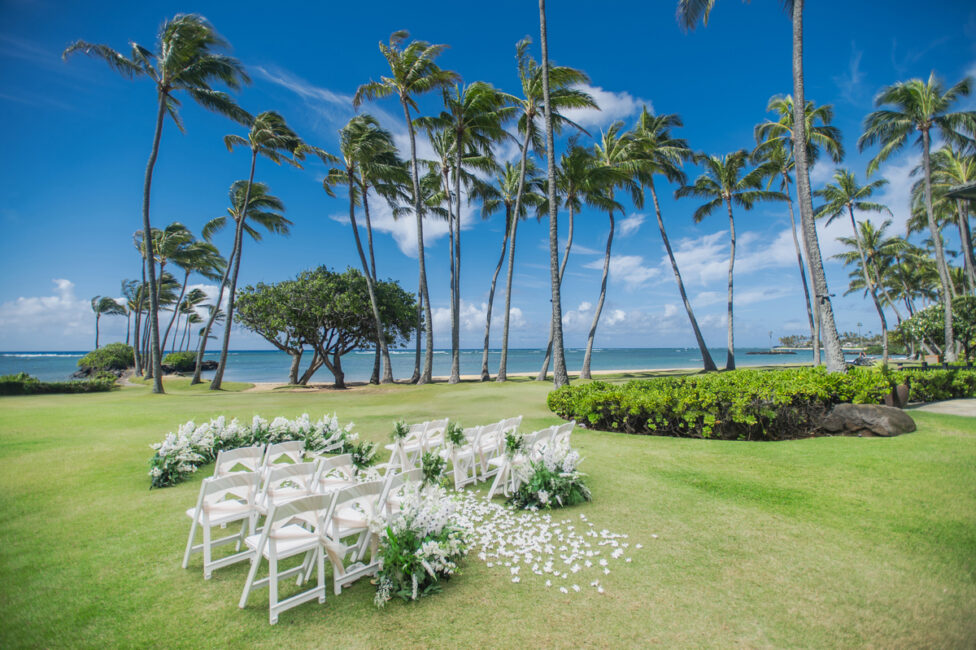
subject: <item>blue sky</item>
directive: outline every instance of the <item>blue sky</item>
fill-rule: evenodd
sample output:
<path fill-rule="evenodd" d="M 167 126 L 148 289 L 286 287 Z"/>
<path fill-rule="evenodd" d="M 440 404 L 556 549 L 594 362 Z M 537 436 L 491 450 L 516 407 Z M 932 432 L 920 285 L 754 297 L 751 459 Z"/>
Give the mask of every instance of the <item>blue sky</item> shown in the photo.
<path fill-rule="evenodd" d="M 66 63 L 58 58 L 65 45 L 79 38 L 127 51 L 130 40 L 152 47 L 159 22 L 179 12 L 203 13 L 230 43 L 254 80 L 238 97 L 250 113 L 277 109 L 307 141 L 334 150 L 337 131 L 353 113 L 350 100 L 358 85 L 386 72 L 376 44 L 403 28 L 414 37 L 451 45 L 438 62 L 470 82 L 481 80 L 516 93 L 515 42 L 527 35 L 538 41 L 538 17 L 535 3 L 506 1 L 490 4 L 443 2 L 303 3 L 82 3 L 6 0 L 0 6 L 0 119 L 6 126 L 0 170 L 0 350 L 91 348 L 95 322 L 88 303 L 94 294 L 118 296 L 120 280 L 139 276 L 139 259 L 130 241 L 140 222 L 142 180 L 152 137 L 156 95 L 149 80 L 125 80 L 98 61 L 79 56 Z M 707 27 L 685 34 L 678 28 L 670 2 L 608 2 L 595 12 L 590 2 L 549 3 L 550 54 L 554 62 L 584 69 L 601 110 L 573 115 L 595 136 L 617 118 L 631 125 L 643 104 L 659 113 L 680 113 L 686 126 L 678 132 L 697 150 L 719 154 L 754 145 L 752 133 L 772 95 L 791 92 L 790 24 L 777 2 L 719 2 Z M 950 84 L 976 72 L 976 11 L 970 3 L 935 0 L 921 8 L 915 3 L 809 3 L 805 19 L 807 98 L 833 105 L 848 154 L 844 163 L 862 178 L 869 153 L 855 151 L 861 124 L 881 86 L 936 71 Z M 694 345 L 652 213 L 628 205 L 615 239 L 608 297 L 596 340 L 598 347 Z M 279 281 L 315 265 L 358 266 L 343 197 L 331 200 L 320 187 L 325 167 L 313 162 L 300 171 L 261 160 L 255 175 L 284 200 L 293 236 L 246 243 L 239 284 Z M 808 331 L 785 204 L 763 204 L 737 215 L 736 340 L 739 345 L 766 345 L 770 337 Z M 179 220 L 195 231 L 226 208 L 228 186 L 248 173 L 246 151 L 226 152 L 221 137 L 242 129 L 186 100 L 182 112 L 186 135 L 166 124 L 153 186 L 152 221 L 157 228 Z M 672 187 L 661 186 L 663 215 L 708 344 L 723 346 L 728 237 L 726 220 L 718 213 L 694 225 L 695 199 L 674 200 Z M 544 346 L 549 316 L 547 224 L 530 220 L 519 226 L 513 304 L 513 347 Z M 584 345 L 599 287 L 608 219 L 589 208 L 576 218 L 576 240 L 562 294 L 568 347 Z M 463 212 L 462 347 L 479 347 L 483 336 L 484 304 L 503 236 L 501 214 L 483 222 L 476 205 Z M 412 218 L 398 222 L 378 208 L 378 272 L 415 291 L 417 271 Z M 449 285 L 446 225 L 427 223 L 428 269 L 438 348 L 449 345 Z M 861 296 L 843 297 L 848 274 L 838 261 L 826 262 L 840 330 L 879 330 L 876 313 Z M 908 149 L 880 169 L 890 184 L 880 198 L 894 212 L 892 233 L 901 233 L 907 212 L 909 172 L 920 156 Z M 405 124 L 393 99 L 362 107 L 381 118 L 408 156 Z M 835 237 L 849 234 L 841 220 L 820 235 L 825 258 L 839 250 Z M 124 319 L 102 319 L 103 341 L 124 337 Z M 240 331 L 231 342 L 235 348 L 266 348 L 261 338 Z M 496 292 L 492 346 L 499 345 L 503 291 Z M 835 166 L 821 163 L 812 173 L 814 188 L 828 180 Z M 420 100 L 424 113 L 439 111 L 436 95 Z M 228 233 L 215 242 L 228 249 Z M 515 157 L 510 145 L 500 153 Z"/>

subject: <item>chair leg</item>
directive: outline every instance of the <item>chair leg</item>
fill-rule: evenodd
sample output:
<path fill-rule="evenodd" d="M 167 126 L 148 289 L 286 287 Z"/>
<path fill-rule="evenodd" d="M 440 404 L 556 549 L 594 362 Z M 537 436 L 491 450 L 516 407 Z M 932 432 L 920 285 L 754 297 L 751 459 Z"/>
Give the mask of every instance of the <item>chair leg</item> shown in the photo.
<path fill-rule="evenodd" d="M 195 515 L 192 523 L 182 565 L 183 570 L 187 568 L 192 551 L 193 542 L 197 526 L 197 519 Z"/>
<path fill-rule="evenodd" d="M 210 579 L 212 575 L 212 569 L 209 568 L 212 560 L 211 537 L 211 528 L 208 521 L 205 520 L 203 524 L 203 539 L 204 569 L 204 579 Z"/>
<path fill-rule="evenodd" d="M 239 608 L 244 608 L 246 605 L 250 591 L 251 591 L 262 556 L 259 548 L 255 553 L 255 555 L 251 562 L 251 566 L 245 584 L 239 604 Z"/>
<path fill-rule="evenodd" d="M 317 588 L 320 592 L 319 603 L 325 604 L 326 600 L 325 575 L 325 561 L 323 549 L 320 547 L 316 549 L 316 555 L 318 570 Z"/>
<path fill-rule="evenodd" d="M 271 552 L 269 559 L 269 618 L 272 625 L 277 623 L 278 616 L 275 610 L 278 603 L 278 585 L 277 556 Z"/>

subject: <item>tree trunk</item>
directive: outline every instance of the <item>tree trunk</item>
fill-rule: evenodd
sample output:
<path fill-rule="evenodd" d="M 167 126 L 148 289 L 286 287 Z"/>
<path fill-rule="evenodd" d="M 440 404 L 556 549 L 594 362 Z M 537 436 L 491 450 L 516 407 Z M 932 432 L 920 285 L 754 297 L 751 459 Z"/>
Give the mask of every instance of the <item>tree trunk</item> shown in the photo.
<path fill-rule="evenodd" d="M 150 327 L 151 367 L 154 379 L 152 393 L 164 393 L 162 380 L 159 331 L 158 322 L 158 308 L 157 281 L 155 272 L 152 233 L 150 221 L 150 197 L 153 171 L 158 156 L 159 146 L 166 109 L 166 96 L 160 92 L 158 98 L 158 108 L 153 143 L 145 174 L 142 212 L 146 266 L 148 271 L 150 310 L 148 316 Z"/>
<path fill-rule="evenodd" d="M 968 211 L 963 200 L 957 198 L 956 203 L 957 208 L 958 224 L 966 274 L 970 295 L 976 294 L 976 260 L 974 260 L 971 232 L 968 220 Z"/>
<path fill-rule="evenodd" d="M 490 330 L 493 301 L 497 279 L 501 269 L 506 253 L 509 235 L 509 222 L 511 218 L 511 207 L 506 204 L 506 224 L 501 252 L 497 265 L 492 277 L 486 311 L 486 322 L 483 351 L 481 374 L 481 381 L 485 382 L 490 380 L 490 374 L 488 370 L 488 360 L 490 337 Z"/>
<path fill-rule="evenodd" d="M 367 234 L 367 242 L 370 264 L 370 270 L 374 283 L 377 281 L 377 275 L 373 239 L 373 235 L 368 204 L 368 196 L 369 186 L 364 181 L 363 188 L 363 203 Z M 381 360 L 385 366 L 380 383 L 393 383 L 394 381 L 390 356 L 388 346 L 384 344 L 383 346 L 378 345 L 376 351 L 376 357 L 374 361 L 374 374 L 379 375 L 377 366 Z"/>
<path fill-rule="evenodd" d="M 225 288 L 226 288 L 231 270 L 231 263 L 228 263 L 225 268 L 224 274 L 221 280 L 215 305 L 204 328 L 197 354 L 194 374 L 191 381 L 191 385 L 202 383 L 201 376 L 203 357 L 212 327 L 219 312 Z M 237 251 L 239 246 L 242 242 L 242 234 L 239 236 L 235 227 L 235 236 L 232 242 L 232 247 L 230 256 L 228 260 L 233 261 L 236 257 Z"/>
<path fill-rule="evenodd" d="M 727 357 L 726 370 L 735 370 L 734 345 L 733 308 L 733 273 L 736 243 L 735 228 L 731 203 L 727 196 L 725 200 L 727 207 L 730 225 L 730 255 L 728 275 L 728 288 L 727 311 L 728 326 L 727 345 Z"/>
<path fill-rule="evenodd" d="M 460 198 L 461 152 L 461 134 L 457 135 L 455 146 L 455 161 L 454 178 L 455 194 L 454 242 L 452 263 L 454 270 L 454 274 L 452 302 L 452 367 L 449 383 L 456 383 L 460 382 L 459 367 L 459 348 L 460 272 L 461 246 L 460 233 L 460 208 L 461 202 Z"/>
<path fill-rule="evenodd" d="M 236 287 L 242 256 L 243 232 L 248 210 L 250 194 L 256 165 L 257 151 L 252 149 L 252 159 L 249 176 L 241 211 L 236 226 L 237 233 L 236 238 L 238 242 L 237 249 L 237 254 L 233 262 L 233 270 L 231 276 L 228 297 L 228 309 L 226 315 L 220 359 L 213 379 L 209 388 L 211 390 L 220 390 L 224 373 L 226 368 L 230 337 L 233 321 Z"/>
<path fill-rule="evenodd" d="M 824 342 L 827 370 L 831 372 L 845 372 L 846 366 L 836 327 L 829 291 L 826 280 L 813 212 L 806 144 L 805 104 L 803 66 L 803 12 L 804 0 L 793 0 L 793 11 L 792 15 L 794 114 L 793 147 L 796 168 L 797 188 L 804 242 L 814 288 L 814 299 L 820 332 Z"/>
<path fill-rule="evenodd" d="M 506 286 L 506 303 L 504 316 L 503 337 L 498 374 L 495 381 L 503 382 L 507 380 L 507 366 L 508 344 L 511 302 L 511 289 L 514 263 L 515 239 L 517 227 L 521 212 L 521 202 L 524 191 L 527 155 L 528 147 L 531 137 L 532 122 L 527 118 L 525 140 L 522 147 L 520 163 L 519 180 L 515 203 L 510 224 L 507 224 L 510 229 L 508 237 L 509 241 L 509 256 Z"/>
<path fill-rule="evenodd" d="M 609 213 L 610 228 L 607 239 L 601 284 L 601 291 L 594 315 L 593 321 L 588 335 L 586 348 L 580 375 L 580 379 L 591 379 L 590 369 L 592 350 L 596 331 L 601 314 L 605 299 L 611 253 L 611 249 L 615 226 L 612 208 Z M 611 190 L 611 202 L 613 199 L 613 194 Z"/>
<path fill-rule="evenodd" d="M 172 326 L 177 320 L 179 312 L 179 308 L 183 298 L 184 297 L 190 274 L 189 269 L 185 273 L 184 281 L 182 284 L 181 291 L 175 304 L 173 316 L 170 321 L 166 329 L 162 340 L 161 349 L 165 351 L 165 346 L 169 336 Z"/>
<path fill-rule="evenodd" d="M 574 209 L 572 203 L 569 203 L 568 208 L 569 221 L 567 241 L 559 271 L 559 278 L 560 288 L 564 277 L 565 270 L 572 245 L 574 233 Z M 550 328 L 545 356 L 542 367 L 536 378 L 537 381 L 546 381 L 551 358 L 552 346 L 552 329 L 550 324 Z"/>
<path fill-rule="evenodd" d="M 855 220 L 852 205 L 848 203 L 848 208 L 855 240 L 861 261 L 862 273 L 866 287 L 870 294 L 880 318 L 882 328 L 883 346 L 883 364 L 887 366 L 889 359 L 888 332 L 886 318 L 881 304 L 878 298 L 875 285 L 868 268 L 867 261 L 858 231 L 857 224 Z"/>
<path fill-rule="evenodd" d="M 99 326 L 100 312 L 95 313 L 96 317 L 95 338 L 95 350 L 99 350 Z"/>
<path fill-rule="evenodd" d="M 649 186 L 651 191 L 660 233 L 672 267 L 681 297 L 695 335 L 702 357 L 705 371 L 716 371 L 717 369 L 704 340 L 686 292 L 683 283 L 665 228 L 653 179 L 649 179 Z"/>
<path fill-rule="evenodd" d="M 309 366 L 298 381 L 298 385 L 306 386 L 314 374 L 323 364 L 322 356 L 321 355 L 317 348 L 313 351 L 313 358 Z"/>
<path fill-rule="evenodd" d="M 416 151 L 415 132 L 413 124 L 410 118 L 409 108 L 404 97 L 400 97 L 410 137 L 412 183 L 414 195 L 414 204 L 417 226 L 418 260 L 421 299 L 423 303 L 423 310 L 426 327 L 424 366 L 417 383 L 424 384 L 432 381 L 433 347 L 432 317 L 425 266 L 425 256 L 423 234 L 423 222 L 422 199 L 420 193 Z"/>
<path fill-rule="evenodd" d="M 142 307 L 144 299 L 146 283 L 145 274 L 145 261 L 143 258 L 142 269 L 143 281 L 137 290 L 136 297 L 136 302 L 135 317 L 133 325 L 133 341 L 134 373 L 136 377 L 141 376 L 143 371 L 143 357 L 141 353 L 140 338 Z"/>
<path fill-rule="evenodd" d="M 817 332 L 814 320 L 809 291 L 800 246 L 798 239 L 795 220 L 795 214 L 792 200 L 790 196 L 789 182 L 789 178 L 785 170 L 783 173 L 783 185 L 788 203 L 791 226 L 791 230 L 804 294 L 804 304 L 806 308 L 811 335 L 811 344 L 813 347 L 817 336 Z M 819 358 L 814 358 L 814 365 L 819 365 Z M 817 343 L 816 348 L 817 354 L 814 356 L 819 357 L 819 346 Z"/>
<path fill-rule="evenodd" d="M 448 219 L 449 249 L 450 305 L 451 333 L 451 346 L 452 368 L 448 383 L 459 383 L 459 378 L 454 374 L 455 345 L 454 341 L 456 329 L 454 319 L 456 303 L 456 277 L 455 238 L 453 206 L 451 195 L 451 182 L 449 178 L 447 165 L 442 162 L 441 168 L 444 188 L 446 198 Z"/>
<path fill-rule="evenodd" d="M 290 386 L 298 383 L 298 373 L 302 352 L 300 351 L 297 353 L 289 352 L 291 359 L 288 382 Z"/>
<path fill-rule="evenodd" d="M 556 200 L 555 148 L 554 144 L 549 82 L 549 61 L 546 22 L 545 0 L 540 0 L 540 36 L 542 59 L 542 70 L 546 133 L 549 211 L 550 215 L 549 233 L 550 265 L 552 304 L 552 320 L 554 359 L 554 384 L 556 388 L 569 384 L 564 355 L 560 287 L 558 275 L 558 208 Z"/>
<path fill-rule="evenodd" d="M 930 135 L 928 129 L 922 129 L 923 159 L 925 178 L 925 201 L 928 224 L 931 237 L 935 246 L 937 267 L 940 277 L 944 310 L 944 332 L 945 340 L 944 353 L 946 361 L 955 363 L 956 359 L 953 325 L 952 302 L 954 292 L 945 257 L 940 229 L 936 225 L 933 215 L 931 192 L 930 145 Z"/>
<path fill-rule="evenodd" d="M 419 281 L 418 284 L 417 320 L 416 335 L 416 347 L 414 371 L 408 383 L 417 384 L 420 378 L 421 362 L 421 340 L 423 329 L 423 306 L 424 302 L 422 293 L 419 288 Z"/>

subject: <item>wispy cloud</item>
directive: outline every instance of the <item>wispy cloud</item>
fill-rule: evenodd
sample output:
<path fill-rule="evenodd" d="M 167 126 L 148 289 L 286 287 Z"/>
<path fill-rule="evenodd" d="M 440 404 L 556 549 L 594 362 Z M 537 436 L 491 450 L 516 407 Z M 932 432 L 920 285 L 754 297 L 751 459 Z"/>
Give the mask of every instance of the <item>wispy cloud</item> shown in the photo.
<path fill-rule="evenodd" d="M 621 237 L 625 237 L 636 234 L 645 220 L 645 215 L 641 213 L 635 213 L 620 221 L 619 228 L 619 233 Z"/>
<path fill-rule="evenodd" d="M 847 69 L 843 72 L 845 73 L 832 77 L 839 90 L 842 98 L 846 101 L 852 104 L 860 104 L 865 98 L 866 92 L 863 84 L 865 75 L 860 68 L 863 52 L 856 47 L 856 43 L 852 41 L 851 46 L 851 52 Z"/>
<path fill-rule="evenodd" d="M 609 278 L 611 282 L 622 283 L 629 291 L 639 288 L 649 280 L 658 276 L 662 271 L 647 264 L 642 256 L 634 255 L 617 255 L 610 258 Z M 602 271 L 604 260 L 598 259 L 584 265 L 584 268 Z"/>
<path fill-rule="evenodd" d="M 11 349 L 10 344 L 20 340 L 47 341 L 59 341 L 66 339 L 74 343 L 73 347 L 79 344 L 87 344 L 87 337 L 94 334 L 94 317 L 88 300 L 78 298 L 75 294 L 75 284 L 67 279 L 53 279 L 54 291 L 53 295 L 21 297 L 0 304 L 0 341 L 5 344 L 4 349 Z"/>
<path fill-rule="evenodd" d="M 605 127 L 615 121 L 624 119 L 636 115 L 645 104 L 653 113 L 653 106 L 650 101 L 635 97 L 626 91 L 616 92 L 606 90 L 600 87 L 586 84 L 582 84 L 576 87 L 590 94 L 601 110 L 585 109 L 569 109 L 562 112 L 564 116 L 587 129 Z"/>

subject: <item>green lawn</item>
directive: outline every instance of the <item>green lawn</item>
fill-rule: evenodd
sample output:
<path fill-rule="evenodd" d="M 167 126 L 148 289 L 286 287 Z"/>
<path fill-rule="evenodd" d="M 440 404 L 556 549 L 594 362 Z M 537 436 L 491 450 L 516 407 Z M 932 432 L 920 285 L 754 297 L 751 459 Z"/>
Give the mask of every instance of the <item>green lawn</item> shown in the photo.
<path fill-rule="evenodd" d="M 105 646 L 215 647 L 220 646 L 636 646 L 974 647 L 976 638 L 976 419 L 913 412 L 920 430 L 894 439 L 822 438 L 772 443 L 712 442 L 577 430 L 572 440 L 584 457 L 595 501 L 570 511 L 644 545 L 603 580 L 607 593 L 559 594 L 531 573 L 513 585 L 507 570 L 487 567 L 472 554 L 444 592 L 416 603 L 393 602 L 380 611 L 372 604 L 373 588 L 364 580 L 322 605 L 313 602 L 282 614 L 278 625 L 269 627 L 266 591 L 258 591 L 244 611 L 236 608 L 247 567 L 243 564 L 219 570 L 204 582 L 198 555 L 188 571 L 179 567 L 190 522 L 182 511 L 193 505 L 205 469 L 186 484 L 149 492 L 148 446 L 189 418 L 319 415 L 335 410 L 368 440 L 384 441 L 394 418 L 411 421 L 448 416 L 470 426 L 522 413 L 525 431 L 558 421 L 544 407 L 549 385 L 521 380 L 505 383 L 387 387 L 313 393 L 216 393 L 179 383 L 166 396 L 153 396 L 142 386 L 107 394 L 0 397 L 0 647 Z"/>

